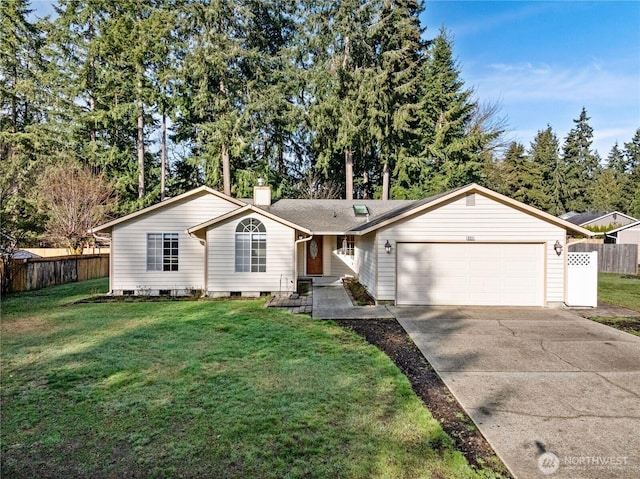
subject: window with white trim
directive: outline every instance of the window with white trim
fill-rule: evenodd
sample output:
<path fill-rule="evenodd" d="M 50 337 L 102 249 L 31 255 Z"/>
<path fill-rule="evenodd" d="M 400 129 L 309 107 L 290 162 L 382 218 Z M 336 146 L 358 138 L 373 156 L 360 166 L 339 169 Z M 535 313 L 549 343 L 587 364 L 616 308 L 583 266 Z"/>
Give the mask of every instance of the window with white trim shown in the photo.
<path fill-rule="evenodd" d="M 239 223 L 236 229 L 235 246 L 235 272 L 266 272 L 266 230 L 264 224 L 256 218 L 247 218 Z"/>
<path fill-rule="evenodd" d="M 340 235 L 336 237 L 337 239 L 337 243 L 336 245 L 338 254 L 353 256 L 354 254 L 354 250 L 355 240 L 353 235 Z"/>
<path fill-rule="evenodd" d="M 178 233 L 147 233 L 147 271 L 178 271 L 178 253 L 179 249 L 178 244 Z"/>

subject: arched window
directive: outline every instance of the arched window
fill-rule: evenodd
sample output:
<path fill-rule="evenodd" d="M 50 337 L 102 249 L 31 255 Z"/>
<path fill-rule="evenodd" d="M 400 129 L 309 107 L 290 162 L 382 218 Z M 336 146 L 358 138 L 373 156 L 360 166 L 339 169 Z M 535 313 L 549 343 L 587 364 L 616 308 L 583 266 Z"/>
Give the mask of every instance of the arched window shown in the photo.
<path fill-rule="evenodd" d="M 266 272 L 266 230 L 264 224 L 256 218 L 247 218 L 239 223 L 236 229 L 235 248 L 235 272 Z"/>

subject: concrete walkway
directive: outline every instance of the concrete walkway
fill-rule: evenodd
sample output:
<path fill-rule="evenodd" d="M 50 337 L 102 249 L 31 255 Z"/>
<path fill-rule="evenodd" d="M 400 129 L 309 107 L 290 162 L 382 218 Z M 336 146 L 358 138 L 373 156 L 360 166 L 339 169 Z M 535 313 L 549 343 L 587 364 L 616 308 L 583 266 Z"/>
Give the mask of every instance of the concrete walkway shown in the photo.
<path fill-rule="evenodd" d="M 313 298 L 312 317 L 315 319 L 393 319 L 394 315 L 389 310 L 386 306 L 355 306 L 352 302 L 343 285 L 339 278 L 323 277 L 325 278 L 314 278 L 313 285 Z"/>

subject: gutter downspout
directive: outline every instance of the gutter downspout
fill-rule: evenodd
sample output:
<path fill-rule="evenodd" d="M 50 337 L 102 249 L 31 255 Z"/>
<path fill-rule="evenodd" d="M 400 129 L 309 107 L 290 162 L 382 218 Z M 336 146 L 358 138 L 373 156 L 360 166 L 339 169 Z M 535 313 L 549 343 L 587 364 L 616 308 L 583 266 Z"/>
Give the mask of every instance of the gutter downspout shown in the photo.
<path fill-rule="evenodd" d="M 312 233 L 311 235 L 301 239 L 295 240 L 294 246 L 294 279 L 293 277 L 295 288 L 296 293 L 297 291 L 298 268 L 297 261 L 298 253 L 298 249 L 297 249 L 299 244 L 302 243 L 310 241 L 313 237 Z"/>

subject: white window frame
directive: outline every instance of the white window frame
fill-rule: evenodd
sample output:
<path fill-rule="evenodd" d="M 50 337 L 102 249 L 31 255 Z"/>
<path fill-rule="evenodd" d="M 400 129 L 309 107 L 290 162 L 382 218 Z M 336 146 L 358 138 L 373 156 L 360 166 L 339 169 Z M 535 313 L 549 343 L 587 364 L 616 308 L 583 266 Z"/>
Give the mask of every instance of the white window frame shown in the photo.
<path fill-rule="evenodd" d="M 245 218 L 236 226 L 235 241 L 235 273 L 262 273 L 266 272 L 267 260 L 267 233 L 264 224 L 259 220 L 255 218 Z"/>
<path fill-rule="evenodd" d="M 179 271 L 179 233 L 147 233 L 146 271 L 151 272 L 170 272 Z"/>

